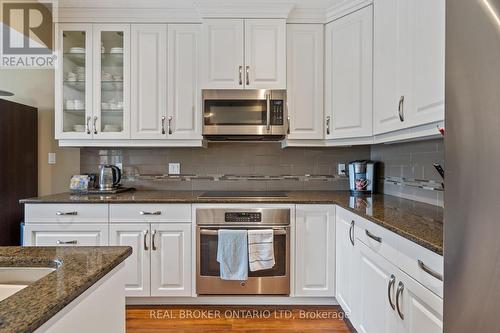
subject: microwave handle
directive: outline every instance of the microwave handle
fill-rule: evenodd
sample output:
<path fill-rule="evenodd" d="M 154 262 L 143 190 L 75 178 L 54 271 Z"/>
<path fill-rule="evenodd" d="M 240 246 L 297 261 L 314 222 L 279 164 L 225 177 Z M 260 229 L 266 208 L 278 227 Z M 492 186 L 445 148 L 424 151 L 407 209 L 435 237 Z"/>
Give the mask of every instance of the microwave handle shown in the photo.
<path fill-rule="evenodd" d="M 266 119 L 266 128 L 267 132 L 269 132 L 271 127 L 271 107 L 270 94 L 266 94 L 266 106 L 267 110 Z"/>
<path fill-rule="evenodd" d="M 218 229 L 200 229 L 199 231 L 200 235 L 218 235 Z M 285 235 L 287 234 L 287 230 L 283 228 L 278 228 L 280 229 L 273 229 L 274 233 L 274 235 Z M 244 229 L 243 227 L 242 229 Z"/>

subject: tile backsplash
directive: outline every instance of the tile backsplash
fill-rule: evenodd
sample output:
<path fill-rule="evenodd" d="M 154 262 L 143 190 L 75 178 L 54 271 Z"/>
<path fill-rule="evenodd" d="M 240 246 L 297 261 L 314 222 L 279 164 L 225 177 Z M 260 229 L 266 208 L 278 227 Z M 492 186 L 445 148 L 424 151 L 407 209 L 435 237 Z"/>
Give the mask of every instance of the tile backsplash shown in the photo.
<path fill-rule="evenodd" d="M 348 190 L 348 183 L 346 177 L 337 177 L 337 165 L 357 159 L 370 159 L 370 146 L 332 148 L 290 148 L 282 149 L 280 143 L 232 143 L 209 143 L 208 148 L 87 148 L 81 149 L 81 173 L 97 172 L 99 163 L 122 163 L 125 176 L 124 185 L 142 189 L 187 190 Z M 195 175 L 201 178 L 188 178 L 188 180 L 172 179 L 149 180 L 136 175 L 163 175 L 168 173 L 168 163 L 180 163 L 182 175 Z M 221 175 L 250 176 L 290 176 L 319 175 L 331 177 L 302 177 L 298 180 L 294 179 L 282 179 L 250 180 L 219 179 Z M 202 177 L 216 175 L 217 181 Z"/>
<path fill-rule="evenodd" d="M 432 163 L 439 163 L 444 169 L 444 143 L 443 139 L 428 140 L 404 143 L 375 145 L 371 147 L 371 159 L 380 162 L 378 165 L 379 192 L 418 201 L 429 203 L 434 205 L 443 206 L 444 195 L 444 191 L 429 190 L 406 186 L 391 184 L 383 180 L 389 178 L 396 178 L 414 180 L 423 180 L 427 182 L 435 182 L 440 184 L 444 181 L 434 167 Z"/>

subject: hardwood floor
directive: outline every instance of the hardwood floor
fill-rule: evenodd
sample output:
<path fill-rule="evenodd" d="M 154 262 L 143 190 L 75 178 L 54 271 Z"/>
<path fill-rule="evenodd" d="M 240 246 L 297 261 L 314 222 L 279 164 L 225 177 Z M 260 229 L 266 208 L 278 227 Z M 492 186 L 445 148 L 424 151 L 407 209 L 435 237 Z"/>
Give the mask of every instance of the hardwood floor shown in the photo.
<path fill-rule="evenodd" d="M 343 312 L 339 306 L 232 306 L 128 306 L 127 310 L 126 333 L 133 333 L 214 333 L 236 332 L 243 333 L 294 333 L 298 332 L 305 333 L 346 333 L 355 332 L 350 327 L 349 323 L 343 320 Z"/>

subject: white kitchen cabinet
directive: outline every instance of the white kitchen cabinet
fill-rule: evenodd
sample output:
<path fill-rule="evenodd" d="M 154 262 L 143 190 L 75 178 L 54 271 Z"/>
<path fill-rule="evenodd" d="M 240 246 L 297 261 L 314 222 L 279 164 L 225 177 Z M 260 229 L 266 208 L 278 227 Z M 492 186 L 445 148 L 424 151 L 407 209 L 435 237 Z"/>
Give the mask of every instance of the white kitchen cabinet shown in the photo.
<path fill-rule="evenodd" d="M 126 296 L 150 296 L 150 290 L 150 225 L 147 223 L 129 223 L 125 224 L 110 224 L 110 246 L 131 246 L 133 253 L 125 262 L 125 284 Z"/>
<path fill-rule="evenodd" d="M 398 332 L 397 328 L 399 323 L 396 313 L 391 304 L 395 304 L 394 293 L 397 284 L 396 277 L 398 270 L 394 265 L 368 247 L 364 244 L 360 242 L 357 248 L 359 252 L 359 295 L 355 306 L 356 312 L 355 316 L 356 320 L 354 324 L 358 332 L 367 333 L 373 333 L 386 332 L 384 333 Z"/>
<path fill-rule="evenodd" d="M 167 49 L 168 53 L 167 68 L 168 77 L 167 112 L 167 128 L 168 138 L 173 139 L 202 139 L 201 129 L 202 125 L 201 96 L 201 91 L 199 83 L 199 66 L 201 54 L 200 38 L 201 34 L 201 25 L 197 24 L 172 24 L 168 26 L 168 45 Z"/>
<path fill-rule="evenodd" d="M 286 85 L 286 36 L 285 20 L 281 19 L 205 19 L 202 25 L 203 58 L 202 65 L 202 85 L 204 89 L 284 89 Z"/>
<path fill-rule="evenodd" d="M 191 296 L 192 267 L 191 224 L 151 224 L 151 296 Z"/>
<path fill-rule="evenodd" d="M 445 41 L 444 37 L 445 17 L 444 0 L 428 0 L 424 1 L 414 0 L 381 0 L 374 2 L 374 134 L 380 134 L 443 120 L 444 116 L 444 55 Z"/>
<path fill-rule="evenodd" d="M 289 119 L 289 130 L 288 139 L 323 139 L 323 78 L 324 38 L 324 26 L 321 24 L 287 24 L 287 95 Z"/>
<path fill-rule="evenodd" d="M 208 89 L 243 89 L 244 85 L 244 21 L 240 19 L 208 19 L 203 21 L 202 27 L 203 33 L 202 41 L 203 45 L 202 70 L 203 88 Z"/>
<path fill-rule="evenodd" d="M 163 24 L 133 24 L 131 28 L 131 43 L 132 47 L 131 66 L 131 139 L 166 139 L 167 97 L 167 25 Z"/>
<path fill-rule="evenodd" d="M 245 19 L 245 88 L 250 89 L 286 89 L 286 22 L 282 19 Z"/>
<path fill-rule="evenodd" d="M 409 276 L 400 271 L 398 278 L 401 284 L 401 292 L 399 298 L 401 316 L 399 321 L 398 332 L 411 333 L 418 333 L 422 332 L 429 333 L 443 333 L 443 300 Z"/>
<path fill-rule="evenodd" d="M 358 270 L 360 259 L 358 256 L 359 252 L 355 246 L 359 246 L 355 237 L 355 219 L 343 209 L 336 208 L 335 239 L 336 271 L 335 280 L 336 285 L 335 290 L 335 296 L 343 310 L 348 316 L 353 324 L 355 321 L 356 310 L 354 307 L 357 295 L 357 290 L 360 284 L 360 276 Z"/>
<path fill-rule="evenodd" d="M 373 85 L 372 78 L 373 28 L 372 20 L 373 16 L 373 6 L 368 6 L 355 12 L 338 19 L 326 25 L 325 34 L 325 139 L 342 139 L 366 137 L 372 137 L 372 89 Z"/>
<path fill-rule="evenodd" d="M 99 224 L 78 224 L 74 223 L 54 224 L 40 224 L 34 223 L 26 224 L 24 230 L 23 246 L 104 246 L 108 245 L 108 225 L 106 220 Z"/>
<path fill-rule="evenodd" d="M 334 205 L 296 205 L 295 260 L 295 296 L 306 296 L 329 297 L 335 296 L 335 232 L 334 209 Z"/>
<path fill-rule="evenodd" d="M 57 51 L 57 64 L 55 72 L 55 139 L 92 139 L 93 135 L 92 127 L 93 111 L 92 88 L 92 77 L 93 71 L 92 62 L 93 58 L 92 51 L 92 24 L 56 24 L 56 33 L 55 35 Z"/>

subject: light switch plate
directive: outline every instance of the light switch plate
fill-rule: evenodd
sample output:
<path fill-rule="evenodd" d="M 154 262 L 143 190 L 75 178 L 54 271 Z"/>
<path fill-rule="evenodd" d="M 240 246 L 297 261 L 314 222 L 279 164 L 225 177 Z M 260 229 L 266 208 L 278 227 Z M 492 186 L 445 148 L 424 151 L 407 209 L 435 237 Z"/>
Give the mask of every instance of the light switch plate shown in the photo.
<path fill-rule="evenodd" d="M 180 174 L 180 163 L 169 163 L 169 174 L 173 174 L 176 175 Z"/>
<path fill-rule="evenodd" d="M 48 164 L 55 165 L 56 163 L 56 153 L 48 153 Z"/>
<path fill-rule="evenodd" d="M 338 166 L 338 175 L 346 175 L 346 167 L 344 163 L 339 163 Z"/>

